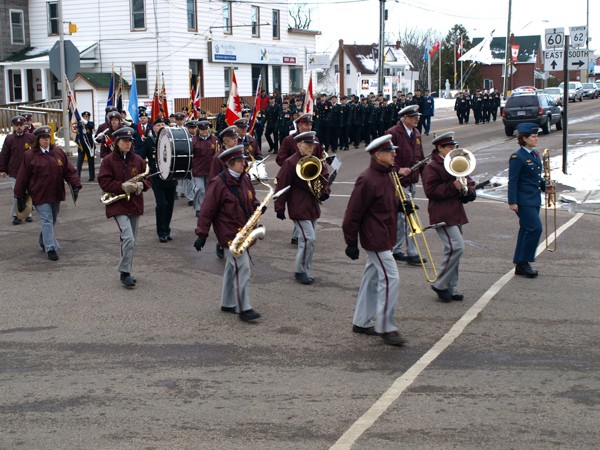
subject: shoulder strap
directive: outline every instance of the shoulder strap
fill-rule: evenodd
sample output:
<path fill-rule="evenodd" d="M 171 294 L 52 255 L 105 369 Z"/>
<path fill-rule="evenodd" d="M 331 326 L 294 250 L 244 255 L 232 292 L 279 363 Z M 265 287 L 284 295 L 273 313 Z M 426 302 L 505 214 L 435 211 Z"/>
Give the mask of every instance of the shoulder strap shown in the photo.
<path fill-rule="evenodd" d="M 223 182 L 229 189 L 236 198 L 237 199 L 239 204 L 243 211 L 246 218 L 250 217 L 246 208 L 243 202 L 242 201 L 240 194 L 240 190 L 238 186 L 229 185 L 226 181 L 226 176 L 224 171 L 223 171 L 219 173 L 219 177 L 223 180 Z"/>

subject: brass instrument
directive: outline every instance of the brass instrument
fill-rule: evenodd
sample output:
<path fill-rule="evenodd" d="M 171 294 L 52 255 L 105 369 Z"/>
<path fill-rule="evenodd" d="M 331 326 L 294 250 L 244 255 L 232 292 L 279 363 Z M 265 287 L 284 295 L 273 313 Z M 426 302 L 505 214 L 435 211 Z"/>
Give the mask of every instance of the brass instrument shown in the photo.
<path fill-rule="evenodd" d="M 555 192 L 549 193 L 546 190 L 545 195 L 545 207 L 544 211 L 545 223 L 545 232 L 546 250 L 553 253 L 556 249 L 557 233 L 556 208 L 556 196 Z M 546 188 L 555 186 L 551 178 L 550 157 L 548 149 L 544 149 L 542 156 L 543 176 Z M 553 209 L 554 232 L 553 230 L 554 238 L 553 244 L 552 246 L 548 244 L 548 209 Z"/>
<path fill-rule="evenodd" d="M 272 198 L 274 200 L 291 188 L 288 186 L 274 194 L 274 190 L 270 185 L 259 180 L 260 183 L 266 186 L 269 190 L 269 192 L 253 213 L 246 223 L 238 232 L 234 238 L 229 244 L 229 252 L 236 258 L 243 254 L 257 239 L 263 239 L 266 233 L 266 228 L 258 223 L 260 217 L 263 209 Z"/>
<path fill-rule="evenodd" d="M 397 172 L 393 171 L 390 174 L 394 182 L 396 193 L 400 200 L 403 211 L 406 217 L 406 221 L 409 227 L 409 237 L 413 238 L 418 255 L 426 280 L 431 283 L 437 280 L 438 274 L 425 236 L 424 231 L 428 229 L 444 226 L 445 222 L 435 223 L 423 229 L 419 218 L 416 212 L 416 207 L 410 194 L 406 195 L 401 185 L 400 178 Z M 417 236 L 421 236 L 426 254 L 429 259 L 431 266 L 429 270 L 424 261 Z M 409 215 L 407 212 L 406 202 L 411 205 L 412 211 Z"/>
<path fill-rule="evenodd" d="M 306 181 L 311 191 L 320 204 L 323 202 L 319 199 L 323 190 L 324 186 L 323 182 L 327 183 L 327 180 L 321 175 L 323 168 L 323 163 L 328 157 L 327 153 L 324 152 L 323 160 L 313 155 L 303 156 L 296 165 L 296 173 L 302 180 Z"/>
<path fill-rule="evenodd" d="M 472 173 L 476 166 L 476 159 L 472 152 L 466 149 L 458 148 L 449 152 L 444 159 L 444 166 L 447 172 L 457 178 L 461 184 L 461 194 L 465 196 L 468 192 L 467 180 L 466 177 Z"/>
<path fill-rule="evenodd" d="M 105 205 L 109 205 L 123 199 L 127 199 L 129 202 L 131 194 L 127 193 L 119 194 L 103 193 L 101 197 L 101 202 Z M 129 182 L 133 182 L 135 183 L 143 179 L 148 176 L 150 169 L 148 164 L 144 173 L 137 175 L 126 181 Z"/>

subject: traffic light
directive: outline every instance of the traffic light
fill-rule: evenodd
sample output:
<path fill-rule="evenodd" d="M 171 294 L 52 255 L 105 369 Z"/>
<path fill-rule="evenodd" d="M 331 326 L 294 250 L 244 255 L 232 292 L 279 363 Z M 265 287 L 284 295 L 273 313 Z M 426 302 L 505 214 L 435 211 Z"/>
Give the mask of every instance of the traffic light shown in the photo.
<path fill-rule="evenodd" d="M 73 23 L 69 23 L 69 24 L 68 28 L 69 34 L 73 34 L 77 32 L 78 31 L 78 27 L 77 25 Z"/>

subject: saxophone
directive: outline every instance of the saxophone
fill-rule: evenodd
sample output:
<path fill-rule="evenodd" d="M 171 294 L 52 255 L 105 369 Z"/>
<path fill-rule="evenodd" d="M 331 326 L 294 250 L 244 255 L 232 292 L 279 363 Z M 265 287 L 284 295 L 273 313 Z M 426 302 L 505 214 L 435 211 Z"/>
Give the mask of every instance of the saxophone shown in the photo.
<path fill-rule="evenodd" d="M 123 199 L 129 200 L 131 195 L 130 193 L 117 194 L 103 193 L 101 197 L 101 202 L 105 205 L 109 205 Z M 148 164 L 144 173 L 137 175 L 126 181 L 129 182 L 133 182 L 135 183 L 141 180 L 148 176 L 150 169 Z"/>
<path fill-rule="evenodd" d="M 229 252 L 236 258 L 240 256 L 258 239 L 263 239 L 266 233 L 266 228 L 258 223 L 263 209 L 272 198 L 274 200 L 289 190 L 291 186 L 288 186 L 274 194 L 274 190 L 270 185 L 259 180 L 260 183 L 264 185 L 269 189 L 269 193 L 267 195 L 259 205 L 243 227 L 238 232 L 234 238 L 229 244 Z"/>

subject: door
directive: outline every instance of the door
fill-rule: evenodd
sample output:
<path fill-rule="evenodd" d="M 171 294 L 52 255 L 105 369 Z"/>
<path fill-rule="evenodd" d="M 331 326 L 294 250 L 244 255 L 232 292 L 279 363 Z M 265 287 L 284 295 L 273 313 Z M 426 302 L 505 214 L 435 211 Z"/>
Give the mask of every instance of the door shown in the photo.
<path fill-rule="evenodd" d="M 269 94 L 268 66 L 268 65 L 252 64 L 252 91 L 254 95 L 259 77 L 262 75 L 262 88 Z"/>
<path fill-rule="evenodd" d="M 85 111 L 91 112 L 91 120 L 95 122 L 96 125 L 94 110 L 93 101 L 93 90 L 78 90 L 74 92 L 78 111 L 79 111 L 80 115 Z"/>

